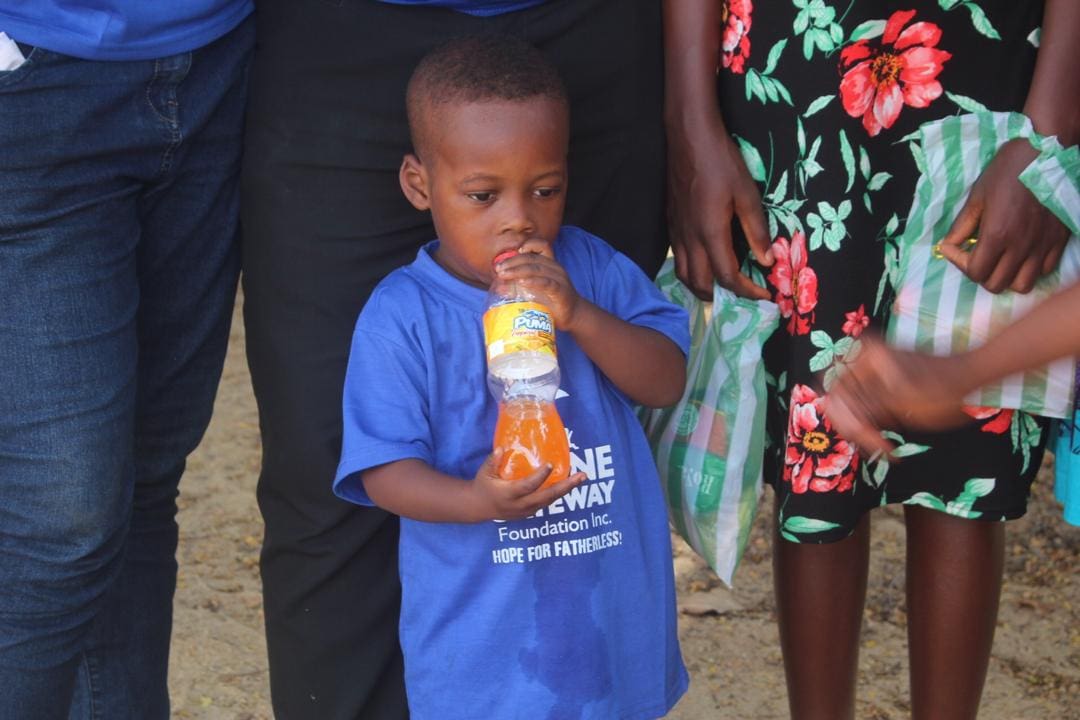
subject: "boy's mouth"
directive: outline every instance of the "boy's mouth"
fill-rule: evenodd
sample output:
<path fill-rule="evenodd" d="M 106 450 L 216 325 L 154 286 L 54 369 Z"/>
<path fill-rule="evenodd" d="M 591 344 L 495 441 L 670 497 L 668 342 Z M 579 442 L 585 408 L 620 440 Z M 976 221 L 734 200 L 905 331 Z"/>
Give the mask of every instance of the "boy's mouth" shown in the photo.
<path fill-rule="evenodd" d="M 501 262 L 519 254 L 527 252 L 540 252 L 537 250 L 523 250 L 524 245 L 519 245 L 518 247 L 510 248 L 500 251 L 493 257 L 492 262 L 493 267 Z M 548 241 L 537 238 L 533 238 L 526 242 L 531 242 L 534 240 L 550 244 Z"/>
<path fill-rule="evenodd" d="M 519 253 L 519 249 L 509 249 L 500 252 L 493 258 L 492 265 L 495 266 L 501 262 L 511 257 L 515 256 Z"/>

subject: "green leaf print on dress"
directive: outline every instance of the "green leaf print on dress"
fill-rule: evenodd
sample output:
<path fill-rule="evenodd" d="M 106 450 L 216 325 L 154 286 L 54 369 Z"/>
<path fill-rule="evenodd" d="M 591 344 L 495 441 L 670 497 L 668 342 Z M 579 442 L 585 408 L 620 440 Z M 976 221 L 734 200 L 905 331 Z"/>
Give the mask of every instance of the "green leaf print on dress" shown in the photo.
<path fill-rule="evenodd" d="M 872 487 L 880 488 L 884 481 L 891 467 L 889 459 L 883 456 L 876 455 L 862 464 L 861 475 L 863 482 Z M 903 436 L 893 431 L 883 431 L 882 436 L 892 441 L 896 445 L 891 455 L 895 458 L 904 458 L 925 453 L 931 450 L 932 446 L 906 442 Z M 881 505 L 886 504 L 886 494 L 883 492 Z M 944 509 L 944 502 L 941 507 Z"/>
<path fill-rule="evenodd" d="M 803 36 L 803 55 L 806 60 L 810 60 L 816 50 L 828 55 L 845 42 L 844 30 L 836 20 L 836 10 L 832 7 L 828 6 L 821 0 L 793 0 L 793 6 L 799 10 L 793 22 L 794 34 Z"/>
<path fill-rule="evenodd" d="M 812 230 L 809 239 L 809 246 L 811 251 L 816 250 L 823 245 L 833 252 L 840 250 L 841 241 L 848 235 L 844 221 L 850 214 L 852 210 L 852 205 L 850 200 L 845 199 L 835 208 L 827 202 L 821 200 L 817 205 L 818 213 L 808 213 L 806 217 L 806 223 Z"/>
<path fill-rule="evenodd" d="M 745 75 L 746 98 L 756 97 L 761 103 L 765 104 L 770 101 L 778 102 L 781 96 L 780 90 L 783 86 L 779 81 L 758 72 L 751 68 Z M 784 87 L 784 97 L 790 102 L 790 96 Z"/>
<path fill-rule="evenodd" d="M 768 55 L 765 68 L 760 71 L 750 68 L 745 75 L 745 93 L 747 101 L 752 97 L 756 97 L 761 103 L 776 102 L 782 101 L 789 105 L 793 104 L 790 92 L 782 82 L 771 76 L 787 43 L 787 39 L 782 39 L 773 46 Z"/>
<path fill-rule="evenodd" d="M 1026 473 L 1030 465 L 1032 450 L 1038 448 L 1042 438 L 1042 428 L 1031 414 L 1024 412 L 1014 412 L 1010 426 L 1010 434 L 1014 451 L 1022 454 L 1023 460 L 1022 473 Z"/>
<path fill-rule="evenodd" d="M 788 188 L 788 171 L 785 170 L 781 175 L 773 190 L 765 194 L 762 199 L 768 217 L 770 238 L 776 238 L 779 234 L 779 225 L 783 225 L 789 235 L 799 232 L 803 232 L 804 228 L 796 213 L 804 204 L 805 200 L 793 198 L 786 199 Z"/>
<path fill-rule="evenodd" d="M 882 304 L 887 287 L 895 290 L 900 270 L 900 253 L 899 242 L 901 233 L 899 233 L 900 222 L 897 214 L 893 213 L 886 225 L 878 235 L 878 240 L 885 244 L 884 255 L 884 269 L 879 281 L 873 312 L 876 317 L 882 310 Z"/>
<path fill-rule="evenodd" d="M 766 183 L 767 179 L 765 165 L 758 150 L 746 140 L 736 135 L 734 137 L 739 147 L 748 171 L 753 179 L 758 182 Z"/>
<path fill-rule="evenodd" d="M 974 519 L 982 516 L 982 512 L 972 510 L 974 503 L 980 498 L 990 494 L 996 485 L 995 478 L 973 478 L 966 482 L 962 491 L 955 499 L 947 502 L 932 493 L 926 492 L 918 492 L 903 503 L 909 505 L 917 505 L 945 512 L 950 515 L 968 519 Z"/>
<path fill-rule="evenodd" d="M 736 137 L 740 145 L 740 149 L 748 163 L 755 164 L 751 174 L 757 179 L 755 173 L 760 174 L 766 190 L 762 197 L 762 204 L 766 212 L 770 238 L 777 239 L 782 224 L 789 236 L 804 232 L 803 224 L 796 214 L 805 203 L 805 199 L 796 198 L 797 190 L 794 182 L 789 182 L 789 171 L 785 169 L 769 191 L 773 173 L 774 153 L 770 134 L 768 170 L 759 152 L 753 147 Z M 798 125 L 799 132 L 800 157 L 805 150 L 805 135 L 801 131 L 801 121 Z M 803 185 L 802 168 L 797 162 L 796 167 Z M 816 154 L 820 139 L 818 138 L 811 152 Z M 751 269 L 756 269 L 757 265 L 751 264 Z M 789 189 L 792 196 L 788 197 Z"/>
<path fill-rule="evenodd" d="M 971 0 L 939 0 L 939 6 L 946 11 L 955 9 L 957 7 L 962 6 L 967 8 L 971 16 L 972 24 L 978 32 L 991 39 L 1000 40 L 1001 37 L 988 18 L 985 12 L 981 7 Z"/>
<path fill-rule="evenodd" d="M 855 171 L 855 162 L 854 153 L 851 145 L 844 130 L 842 128 L 839 132 L 841 155 L 847 175 L 847 184 L 845 189 L 845 193 L 850 192 L 856 176 Z"/>
<path fill-rule="evenodd" d="M 812 534 L 827 531 L 840 526 L 836 523 L 803 516 L 793 516 L 784 521 L 782 527 L 785 532 L 791 534 Z"/>
<path fill-rule="evenodd" d="M 778 531 L 781 537 L 790 542 L 798 543 L 802 542 L 796 534 L 814 534 L 834 529 L 841 526 L 837 523 L 804 516 L 797 516 L 785 517 L 785 507 L 781 506 L 778 515 Z"/>
<path fill-rule="evenodd" d="M 966 112 L 989 112 L 989 109 L 983 104 L 969 97 L 962 95 L 946 91 L 945 96 L 954 103 L 962 110 Z"/>
<path fill-rule="evenodd" d="M 875 38 L 883 35 L 887 24 L 886 20 L 882 19 L 876 20 L 867 20 L 855 27 L 848 38 L 847 42 L 852 43 L 861 40 Z"/>
<path fill-rule="evenodd" d="M 804 128 L 801 119 L 797 119 L 798 159 L 796 163 L 798 174 L 800 190 L 805 194 L 806 185 L 809 180 L 824 170 L 823 166 L 817 161 L 817 155 L 821 147 L 822 140 L 820 136 L 816 137 L 810 146 L 809 153 L 806 152 L 806 140 Z"/>
<path fill-rule="evenodd" d="M 812 373 L 828 369 L 834 372 L 827 372 L 824 383 L 826 389 L 831 386 L 836 374 L 835 364 L 850 363 L 856 359 L 861 348 L 861 341 L 849 336 L 845 336 L 834 342 L 827 332 L 820 330 L 814 330 L 810 335 L 811 344 L 820 349 L 810 360 L 809 367 Z"/>
<path fill-rule="evenodd" d="M 836 96 L 835 94 L 828 94 L 819 97 L 812 101 L 801 117 L 807 118 L 813 115 L 827 106 Z"/>

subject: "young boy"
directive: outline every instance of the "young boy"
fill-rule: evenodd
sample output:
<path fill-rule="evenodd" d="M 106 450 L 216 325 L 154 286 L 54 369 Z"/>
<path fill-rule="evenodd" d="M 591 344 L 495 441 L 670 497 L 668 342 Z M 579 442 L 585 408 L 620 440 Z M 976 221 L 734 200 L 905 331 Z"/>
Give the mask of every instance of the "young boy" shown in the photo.
<path fill-rule="evenodd" d="M 358 318 L 344 391 L 344 442 L 334 492 L 356 503 L 373 503 L 401 516 L 400 567 L 403 594 L 400 626 L 410 713 L 415 719 L 518 718 L 644 719 L 664 716 L 686 689 L 687 678 L 678 647 L 668 523 L 655 467 L 633 405 L 664 406 L 679 400 L 684 385 L 689 323 L 683 311 L 663 299 L 640 269 L 602 241 L 575 227 L 560 227 L 567 183 L 568 105 L 558 74 L 536 49 L 511 38 L 487 37 L 457 40 L 429 54 L 415 70 L 406 95 L 415 155 L 406 155 L 399 174 L 403 193 L 416 208 L 431 211 L 438 238 L 422 248 L 413 264 L 395 271 L 378 286 Z M 491 450 L 498 403 L 487 390 L 482 316 L 487 291 L 496 273 L 541 294 L 553 313 L 562 378 L 557 406 L 570 438 L 572 475 L 546 488 L 547 466 L 518 482 L 500 479 Z M 492 259 L 509 250 L 519 251 L 493 268 Z"/>

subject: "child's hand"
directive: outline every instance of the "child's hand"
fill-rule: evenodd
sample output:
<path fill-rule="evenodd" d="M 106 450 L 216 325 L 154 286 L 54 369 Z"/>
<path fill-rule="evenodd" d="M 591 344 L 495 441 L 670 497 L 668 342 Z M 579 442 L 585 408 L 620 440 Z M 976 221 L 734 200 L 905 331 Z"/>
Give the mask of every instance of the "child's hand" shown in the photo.
<path fill-rule="evenodd" d="M 825 412 L 832 426 L 844 437 L 858 446 L 866 453 L 889 453 L 894 447 L 879 434 L 881 429 L 905 428 L 918 430 L 945 429 L 970 422 L 971 418 L 961 411 L 961 401 L 967 390 L 963 381 L 964 362 L 956 357 L 937 357 L 893 349 L 872 338 L 867 338 L 857 359 L 837 380 L 826 396 Z"/>
<path fill-rule="evenodd" d="M 519 249 L 518 254 L 502 261 L 494 268 L 499 279 L 512 280 L 544 298 L 551 312 L 556 328 L 567 331 L 573 326 L 575 313 L 581 303 L 581 299 L 561 265 L 556 261 L 550 243 L 536 239 L 526 241 Z"/>
<path fill-rule="evenodd" d="M 581 483 L 587 477 L 581 472 L 571 474 L 568 478 L 546 487 L 541 487 L 551 471 L 550 465 L 540 468 L 525 478 L 518 480 L 506 480 L 499 476 L 497 470 L 504 451 L 498 448 L 483 462 L 471 484 L 471 497 L 478 519 L 496 519 L 505 520 L 525 518 L 546 507 Z"/>

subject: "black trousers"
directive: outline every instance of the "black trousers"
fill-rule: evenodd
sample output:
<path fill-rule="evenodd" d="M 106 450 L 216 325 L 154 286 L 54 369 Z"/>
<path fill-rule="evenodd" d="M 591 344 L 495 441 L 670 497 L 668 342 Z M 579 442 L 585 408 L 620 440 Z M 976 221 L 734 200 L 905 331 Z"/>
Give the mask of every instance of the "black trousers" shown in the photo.
<path fill-rule="evenodd" d="M 397 171 L 404 153 L 410 151 L 403 92 L 412 68 L 429 48 L 454 35 L 488 32 L 516 33 L 541 48 L 560 68 L 571 98 L 571 139 L 566 220 L 602 236 L 654 275 L 666 253 L 660 4 L 654 0 L 551 0 L 533 9 L 481 19 L 442 9 L 395 6 L 367 0 L 260 0 L 243 173 L 242 211 L 247 351 L 259 412 L 264 455 L 257 496 L 266 527 L 261 563 L 273 706 L 277 718 L 289 720 L 407 717 L 397 633 L 400 591 L 396 567 L 397 520 L 381 510 L 354 506 L 333 496 L 330 489 L 340 450 L 342 385 L 354 322 L 371 289 L 391 270 L 412 260 L 421 244 L 435 236 L 429 216 L 410 207 L 398 189 Z"/>

